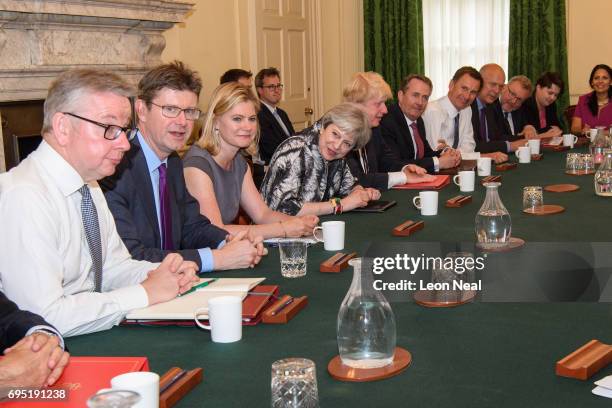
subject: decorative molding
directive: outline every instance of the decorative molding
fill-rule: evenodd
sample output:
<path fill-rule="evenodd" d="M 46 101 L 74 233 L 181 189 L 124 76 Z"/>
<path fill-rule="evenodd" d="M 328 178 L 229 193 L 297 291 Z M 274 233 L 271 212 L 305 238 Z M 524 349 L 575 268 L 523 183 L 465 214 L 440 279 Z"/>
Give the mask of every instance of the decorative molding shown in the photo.
<path fill-rule="evenodd" d="M 322 51 L 323 49 L 321 27 L 321 0 L 311 0 L 309 3 L 310 10 L 309 11 L 310 51 L 311 69 L 310 87 L 311 91 L 311 101 L 313 110 L 312 121 L 316 120 L 323 115 L 324 103 L 323 58 Z"/>

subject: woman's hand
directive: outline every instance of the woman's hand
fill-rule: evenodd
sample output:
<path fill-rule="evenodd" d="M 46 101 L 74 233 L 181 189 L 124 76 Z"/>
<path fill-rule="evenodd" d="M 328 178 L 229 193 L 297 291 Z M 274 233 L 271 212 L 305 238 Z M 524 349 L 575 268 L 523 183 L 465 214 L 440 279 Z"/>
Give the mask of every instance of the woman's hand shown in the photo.
<path fill-rule="evenodd" d="M 314 215 L 308 215 L 304 216 L 296 217 L 291 217 L 291 219 L 281 221 L 281 225 L 287 237 L 293 237 L 308 236 L 312 235 L 314 229 L 319 221 L 318 217 Z"/>
<path fill-rule="evenodd" d="M 373 192 L 369 191 L 374 189 L 365 189 L 360 186 L 356 186 L 350 194 L 341 200 L 343 211 L 349 211 L 356 208 L 365 207 L 372 198 Z"/>

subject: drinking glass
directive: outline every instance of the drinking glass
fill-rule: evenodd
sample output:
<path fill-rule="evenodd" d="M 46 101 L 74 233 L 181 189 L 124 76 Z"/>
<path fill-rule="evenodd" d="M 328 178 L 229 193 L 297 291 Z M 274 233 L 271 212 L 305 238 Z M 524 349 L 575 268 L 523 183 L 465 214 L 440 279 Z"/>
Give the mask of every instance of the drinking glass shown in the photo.
<path fill-rule="evenodd" d="M 306 275 L 307 255 L 307 241 L 296 239 L 283 239 L 279 241 L 279 248 L 281 272 L 282 277 L 293 278 L 301 277 Z"/>
<path fill-rule="evenodd" d="M 311 360 L 302 358 L 288 358 L 276 361 L 272 364 L 271 375 L 271 404 L 272 408 L 319 408 L 315 363 Z"/>
<path fill-rule="evenodd" d="M 106 391 L 100 392 L 90 397 L 87 402 L 87 408 L 130 408 L 140 401 L 140 396 L 137 392 L 125 390 L 108 390 Z"/>
<path fill-rule="evenodd" d="M 531 210 L 543 206 L 543 191 L 541 186 L 527 186 L 523 188 L 523 210 Z"/>

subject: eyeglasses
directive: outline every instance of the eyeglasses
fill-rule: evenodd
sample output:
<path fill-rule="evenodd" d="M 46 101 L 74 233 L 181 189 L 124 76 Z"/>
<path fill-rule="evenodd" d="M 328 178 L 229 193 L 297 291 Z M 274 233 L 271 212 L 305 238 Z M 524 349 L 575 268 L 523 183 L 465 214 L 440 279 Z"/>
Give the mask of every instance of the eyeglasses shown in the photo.
<path fill-rule="evenodd" d="M 261 86 L 261 88 L 263 88 L 271 90 L 271 91 L 276 90 L 281 90 L 285 87 L 284 86 L 283 84 L 279 84 L 275 85 L 271 85 Z"/>
<path fill-rule="evenodd" d="M 151 101 L 151 104 L 161 108 L 162 115 L 168 118 L 175 118 L 179 116 L 181 112 L 184 112 L 186 120 L 191 120 L 193 121 L 198 119 L 201 115 L 201 111 L 196 108 L 187 108 L 183 109 L 179 107 L 170 105 L 159 105 Z"/>
<path fill-rule="evenodd" d="M 68 112 L 62 112 L 62 113 L 79 119 L 96 125 L 105 129 L 103 137 L 108 140 L 115 140 L 120 137 L 121 133 L 125 133 L 128 140 L 132 140 L 138 130 L 130 127 L 123 127 L 115 125 L 111 125 L 98 122 L 75 114 Z"/>
<path fill-rule="evenodd" d="M 511 98 L 517 101 L 517 102 L 521 102 L 525 99 L 520 97 L 516 94 L 516 93 L 512 91 L 510 87 L 507 87 L 508 93 L 510 94 Z"/>

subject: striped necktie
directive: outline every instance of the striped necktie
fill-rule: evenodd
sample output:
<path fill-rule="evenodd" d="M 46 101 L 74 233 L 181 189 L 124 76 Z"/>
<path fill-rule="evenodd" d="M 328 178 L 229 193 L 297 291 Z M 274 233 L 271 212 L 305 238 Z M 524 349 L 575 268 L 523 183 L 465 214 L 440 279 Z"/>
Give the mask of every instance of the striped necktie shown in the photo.
<path fill-rule="evenodd" d="M 92 264 L 90 274 L 94 274 L 94 292 L 101 292 L 102 284 L 102 255 L 101 238 L 97 211 L 88 187 L 85 183 L 79 190 L 82 196 L 81 207 L 81 212 L 85 235 L 92 259 Z"/>

